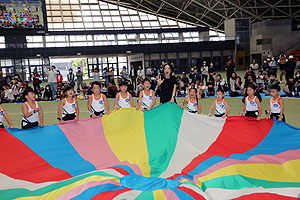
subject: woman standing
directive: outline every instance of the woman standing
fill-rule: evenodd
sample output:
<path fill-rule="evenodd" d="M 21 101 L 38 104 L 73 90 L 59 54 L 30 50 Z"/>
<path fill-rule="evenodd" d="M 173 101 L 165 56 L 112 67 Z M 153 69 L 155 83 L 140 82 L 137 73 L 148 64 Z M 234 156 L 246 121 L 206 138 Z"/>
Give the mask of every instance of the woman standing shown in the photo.
<path fill-rule="evenodd" d="M 73 88 L 75 85 L 75 77 L 73 73 L 73 69 L 71 67 L 69 70 L 69 74 L 67 76 L 68 84 L 72 86 Z"/>
<path fill-rule="evenodd" d="M 62 85 L 63 77 L 60 72 L 61 71 L 57 70 L 58 74 L 57 75 L 57 88 L 62 88 Z"/>
<path fill-rule="evenodd" d="M 100 77 L 99 70 L 97 67 L 95 70 L 94 68 L 93 77 L 93 82 L 97 81 L 98 83 L 100 81 Z M 105 77 L 105 74 L 104 75 Z"/>
<path fill-rule="evenodd" d="M 37 69 L 34 69 L 33 74 L 33 83 L 34 91 L 37 92 L 37 90 L 41 89 L 40 88 L 40 76 L 37 72 Z"/>
<path fill-rule="evenodd" d="M 171 69 L 169 65 L 165 65 L 164 68 L 164 75 L 162 74 L 160 74 L 157 80 L 158 86 L 160 86 L 161 90 L 160 101 L 161 104 L 168 102 L 168 101 L 177 103 L 176 102 L 175 96 L 176 92 L 176 78 L 173 76 L 171 76 Z"/>
<path fill-rule="evenodd" d="M 144 79 L 144 71 L 140 65 L 138 68 L 137 74 L 138 78 Z"/>

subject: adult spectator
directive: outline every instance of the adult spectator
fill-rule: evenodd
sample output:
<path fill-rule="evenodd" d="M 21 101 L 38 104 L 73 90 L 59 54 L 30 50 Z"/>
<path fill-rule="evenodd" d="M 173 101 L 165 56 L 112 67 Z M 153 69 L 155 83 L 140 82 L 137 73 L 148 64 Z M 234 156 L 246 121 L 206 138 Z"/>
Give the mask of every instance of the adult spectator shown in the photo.
<path fill-rule="evenodd" d="M 273 56 L 269 64 L 270 68 L 270 72 L 277 75 L 277 64 L 278 64 L 276 60 L 276 58 L 277 57 Z"/>
<path fill-rule="evenodd" d="M 294 78 L 292 77 L 290 77 L 287 82 L 284 89 L 283 90 L 285 94 L 286 95 L 282 95 L 282 97 L 286 96 L 290 96 L 291 94 L 292 89 L 294 85 Z"/>
<path fill-rule="evenodd" d="M 183 83 L 185 88 L 188 86 L 189 82 L 189 78 L 187 77 L 185 72 L 182 72 L 182 79 L 181 79 Z"/>
<path fill-rule="evenodd" d="M 248 78 L 248 76 L 251 76 L 253 81 L 256 82 L 256 77 L 254 72 L 253 72 L 251 67 L 248 67 L 246 70 L 246 72 L 244 76 L 245 82 L 245 84 L 247 84 Z"/>
<path fill-rule="evenodd" d="M 285 64 L 286 79 L 287 81 L 290 77 L 294 77 L 294 73 L 296 65 L 296 64 L 293 59 L 293 56 L 291 55 L 290 54 L 289 59 Z"/>
<path fill-rule="evenodd" d="M 284 81 L 283 80 L 282 78 L 284 75 L 286 79 L 285 64 L 287 59 L 286 58 L 284 54 L 282 53 L 281 52 L 278 62 L 280 70 L 280 82 Z M 288 80 L 287 78 L 286 80 Z"/>
<path fill-rule="evenodd" d="M 6 72 L 5 82 L 6 84 L 10 84 L 10 83 L 12 79 L 12 77 L 9 72 Z"/>
<path fill-rule="evenodd" d="M 107 96 L 108 90 L 107 86 L 106 85 L 105 81 L 102 81 L 101 84 L 101 93 L 102 93 Z"/>
<path fill-rule="evenodd" d="M 164 65 L 160 65 L 159 69 L 158 70 L 158 74 L 163 74 L 164 72 Z"/>
<path fill-rule="evenodd" d="M 292 86 L 291 96 L 294 97 L 299 97 L 300 95 L 300 89 L 299 80 L 295 80 L 295 83 L 293 87 Z"/>
<path fill-rule="evenodd" d="M 57 88 L 59 89 L 63 87 L 63 82 L 62 84 L 63 78 L 63 77 L 60 72 L 61 71 L 57 70 L 58 74 L 57 75 Z"/>
<path fill-rule="evenodd" d="M 87 95 L 88 88 L 89 88 L 86 83 L 83 83 L 82 85 L 82 89 L 79 91 L 82 92 L 84 96 Z M 101 89 L 102 91 L 102 88 Z"/>
<path fill-rule="evenodd" d="M 115 98 L 116 95 L 118 91 L 117 87 L 115 83 L 109 83 L 108 88 L 108 97 L 111 98 Z"/>
<path fill-rule="evenodd" d="M 216 77 L 215 82 L 216 80 L 216 88 L 219 89 L 220 89 L 226 92 L 230 90 L 229 86 L 226 82 L 219 73 L 218 75 L 217 73 Z"/>
<path fill-rule="evenodd" d="M 203 61 L 203 66 L 201 68 L 202 80 L 203 84 L 205 79 L 205 85 L 207 85 L 208 73 L 208 64 L 207 66 L 206 61 Z"/>
<path fill-rule="evenodd" d="M 259 68 L 259 66 L 255 59 L 253 59 L 251 64 L 250 65 L 250 66 L 255 74 L 257 76 Z"/>
<path fill-rule="evenodd" d="M 143 71 L 142 66 L 139 66 L 137 72 L 137 77 L 141 79 L 144 79 L 145 74 L 144 73 L 144 69 Z"/>
<path fill-rule="evenodd" d="M 235 83 L 236 83 L 237 75 L 235 71 L 234 74 L 233 72 L 230 80 L 230 88 L 233 88 Z"/>
<path fill-rule="evenodd" d="M 300 77 L 300 71 L 297 71 L 295 75 L 295 79 L 298 79 L 299 81 Z"/>
<path fill-rule="evenodd" d="M 70 70 L 69 68 L 69 74 L 67 76 L 67 81 L 70 86 L 74 87 L 75 85 L 75 76 L 73 72 L 73 71 L 72 67 Z M 52 88 L 51 89 L 52 91 Z"/>
<path fill-rule="evenodd" d="M 125 78 L 127 80 L 129 76 L 128 71 L 127 73 L 127 68 L 124 66 L 122 71 L 120 73 L 122 78 Z"/>
<path fill-rule="evenodd" d="M 0 72 L 0 87 L 1 89 L 4 84 L 5 82 L 5 77 L 3 77 L 3 74 L 1 70 Z"/>
<path fill-rule="evenodd" d="M 208 93 L 207 91 L 207 96 L 214 96 L 215 94 L 215 83 L 213 78 L 210 78 L 208 84 L 207 85 Z"/>
<path fill-rule="evenodd" d="M 244 89 L 244 84 L 241 80 L 241 77 L 237 76 L 235 82 L 231 85 L 231 89 L 230 96 L 234 97 L 237 96 L 243 95 Z"/>
<path fill-rule="evenodd" d="M 209 68 L 208 67 L 209 79 L 213 78 L 214 80 L 215 78 L 215 74 L 216 76 L 214 64 L 215 63 L 211 62 Z"/>
<path fill-rule="evenodd" d="M 298 57 L 296 63 L 296 67 L 297 71 L 300 71 L 300 57 Z"/>
<path fill-rule="evenodd" d="M 266 58 L 263 62 L 262 66 L 261 67 L 263 71 L 263 74 L 268 74 L 270 70 L 269 62 Z"/>
<path fill-rule="evenodd" d="M 134 87 L 135 89 L 136 87 L 136 79 L 137 75 L 134 65 L 131 65 L 130 68 L 130 77 L 132 84 Z"/>
<path fill-rule="evenodd" d="M 53 100 L 53 92 L 50 87 L 52 85 L 47 85 L 46 84 L 44 93 L 43 98 L 45 100 L 49 100 L 49 101 Z"/>
<path fill-rule="evenodd" d="M 247 95 L 247 91 L 246 90 L 249 84 L 252 84 L 256 86 L 257 88 L 257 83 L 253 80 L 253 76 L 249 76 L 248 75 L 247 80 L 246 82 L 245 80 L 244 89 L 243 95 Z"/>
<path fill-rule="evenodd" d="M 275 75 L 276 74 L 270 74 L 270 76 L 269 81 L 268 79 L 265 83 L 265 90 L 262 91 L 266 94 L 264 95 L 270 95 L 270 88 L 275 85 L 279 85 L 280 83 L 277 79 Z"/>
<path fill-rule="evenodd" d="M 198 72 L 197 66 L 196 68 L 192 68 L 191 71 L 191 75 L 190 73 L 189 78 L 192 80 L 190 81 L 195 83 L 197 79 L 198 80 L 201 80 L 201 76 L 202 77 L 200 72 Z"/>
<path fill-rule="evenodd" d="M 45 69 L 45 72 L 48 77 L 48 81 L 50 85 L 50 87 L 52 94 L 52 99 L 55 99 L 56 94 L 57 90 L 57 76 L 58 72 L 54 69 L 56 68 L 53 64 L 50 69 L 50 67 L 47 67 L 47 69 Z"/>
<path fill-rule="evenodd" d="M 169 65 L 165 65 L 164 68 L 164 74 L 160 74 L 157 80 L 158 83 L 158 87 L 159 85 L 161 89 L 160 94 L 160 103 L 172 102 L 176 102 L 175 96 L 176 92 L 176 78 L 173 76 L 171 76 L 172 70 L 171 72 L 171 68 Z"/>
<path fill-rule="evenodd" d="M 227 64 L 226 62 L 224 69 L 225 67 L 227 79 L 227 83 L 230 84 L 230 79 L 232 75 L 232 74 L 235 70 L 235 66 L 236 68 L 235 64 L 230 56 L 228 58 Z"/>
<path fill-rule="evenodd" d="M 140 78 L 138 78 L 137 81 L 137 86 L 135 91 L 134 96 L 139 97 L 140 92 L 143 90 L 143 80 Z"/>
<path fill-rule="evenodd" d="M 13 94 L 15 102 L 16 101 L 19 95 L 19 91 L 21 86 L 21 82 L 19 82 L 15 79 L 16 80 L 12 80 L 11 83 L 11 87 Z"/>
<path fill-rule="evenodd" d="M 19 74 L 16 74 L 14 78 L 14 80 L 15 80 L 20 83 L 22 83 L 23 82 Z"/>
<path fill-rule="evenodd" d="M 93 75 L 93 81 L 95 81 L 99 82 L 100 81 L 100 77 L 99 70 L 97 67 L 95 70 L 94 68 Z M 104 77 L 106 82 L 107 82 L 107 85 L 109 83 L 109 79 L 108 75 L 107 68 L 105 68 L 103 74 Z"/>
<path fill-rule="evenodd" d="M 78 67 L 77 70 L 76 74 L 77 86 L 77 90 L 80 90 L 80 86 L 82 90 L 83 88 L 83 72 L 82 72 L 80 67 Z"/>
<path fill-rule="evenodd" d="M 151 66 L 149 66 L 146 71 L 146 75 L 148 78 L 151 74 L 151 69 L 152 71 Z"/>
<path fill-rule="evenodd" d="M 14 102 L 15 99 L 14 98 L 13 92 L 9 84 L 5 84 L 4 87 L 4 91 L 5 95 L 3 100 L 5 101 L 3 102 Z"/>
<path fill-rule="evenodd" d="M 39 91 L 40 87 L 40 75 L 37 71 L 37 69 L 34 69 L 33 72 L 32 76 L 33 78 L 33 84 L 34 90 L 36 93 L 38 89 Z"/>
<path fill-rule="evenodd" d="M 114 69 L 112 66 L 109 72 L 108 71 L 109 82 L 114 83 L 115 82 L 114 77 Z"/>

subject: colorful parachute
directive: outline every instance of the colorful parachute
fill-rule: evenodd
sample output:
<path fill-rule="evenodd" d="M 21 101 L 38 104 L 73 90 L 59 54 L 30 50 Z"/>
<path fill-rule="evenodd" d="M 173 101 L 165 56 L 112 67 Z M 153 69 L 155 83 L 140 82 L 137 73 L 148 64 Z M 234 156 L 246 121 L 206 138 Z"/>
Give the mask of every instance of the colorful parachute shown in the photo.
<path fill-rule="evenodd" d="M 170 200 L 211 199 L 215 200 L 230 199 L 248 200 L 267 199 L 296 199 L 300 192 L 300 130 L 285 123 L 271 120 L 264 120 L 258 121 L 244 117 L 230 117 L 226 119 L 217 119 L 189 113 L 180 109 L 176 104 L 168 103 L 149 111 L 143 112 L 130 108 L 124 108 L 100 119 L 86 119 L 61 125 L 55 125 L 29 130 L 0 130 L 0 200 L 15 199 L 21 200 L 38 199 L 47 200 L 52 199 L 61 200 L 72 199 L 76 200 L 95 199 L 108 200 L 113 199 Z"/>

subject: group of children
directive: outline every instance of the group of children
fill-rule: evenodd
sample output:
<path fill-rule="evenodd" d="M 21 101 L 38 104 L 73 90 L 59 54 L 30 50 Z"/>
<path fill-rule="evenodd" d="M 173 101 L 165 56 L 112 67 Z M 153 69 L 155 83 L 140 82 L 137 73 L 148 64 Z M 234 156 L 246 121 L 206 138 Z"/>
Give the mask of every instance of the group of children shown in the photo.
<path fill-rule="evenodd" d="M 135 104 L 131 95 L 127 90 L 127 83 L 123 81 L 120 85 L 120 90 L 115 99 L 114 105 L 116 109 L 127 108 L 132 106 L 143 111 L 152 109 L 156 102 L 156 98 L 153 90 L 151 90 L 151 82 L 148 78 L 143 81 L 143 89 L 140 93 L 138 103 L 138 105 Z M 22 123 L 22 129 L 32 128 L 38 126 L 38 121 L 40 121 L 40 126 L 43 127 L 43 114 L 42 109 L 39 103 L 34 100 L 36 96 L 33 89 L 29 88 L 24 93 L 25 97 L 27 101 L 22 105 L 23 116 Z M 79 108 L 77 100 L 74 97 L 74 90 L 72 86 L 66 86 L 64 89 L 65 98 L 61 100 L 58 109 L 58 120 L 61 125 L 66 121 L 71 120 L 79 121 Z M 105 95 L 101 93 L 101 84 L 96 81 L 91 84 L 93 93 L 88 100 L 88 108 L 91 119 L 104 115 L 104 111 L 106 108 L 106 114 L 110 114 L 110 110 L 108 101 Z M 240 116 L 244 115 L 250 117 L 260 120 L 262 113 L 262 107 L 260 102 L 260 98 L 256 96 L 257 88 L 252 84 L 247 85 L 247 96 L 243 99 L 244 105 L 240 114 Z M 270 88 L 271 99 L 267 110 L 266 111 L 267 119 L 271 118 L 275 118 L 279 121 L 285 121 L 285 117 L 283 113 L 284 107 L 283 99 L 279 97 L 280 89 L 279 85 L 275 85 Z M 216 99 L 210 108 L 208 116 L 211 117 L 213 109 L 215 108 L 215 117 L 220 117 L 225 118 L 228 114 L 230 110 L 228 105 L 224 97 L 226 93 L 220 89 L 216 93 Z M 181 109 L 186 103 L 188 112 L 200 114 L 202 110 L 197 93 L 197 89 L 190 87 L 188 96 L 180 105 Z M 14 127 L 9 117 L 2 107 L 0 107 L 0 128 L 4 128 L 3 121 L 4 117 L 7 121 L 12 130 Z"/>

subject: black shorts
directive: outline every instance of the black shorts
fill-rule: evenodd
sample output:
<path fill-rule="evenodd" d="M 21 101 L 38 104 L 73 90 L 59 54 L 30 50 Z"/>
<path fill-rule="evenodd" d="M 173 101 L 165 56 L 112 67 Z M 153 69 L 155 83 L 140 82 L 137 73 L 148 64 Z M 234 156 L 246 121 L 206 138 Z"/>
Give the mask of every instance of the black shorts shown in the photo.
<path fill-rule="evenodd" d="M 22 119 L 22 123 L 21 127 L 22 125 L 22 129 L 27 129 L 35 127 L 39 125 L 37 121 L 35 122 L 31 122 L 23 120 Z"/>
<path fill-rule="evenodd" d="M 187 111 L 194 114 L 195 114 L 198 112 L 196 111 Z"/>
<path fill-rule="evenodd" d="M 254 118 L 257 118 L 258 116 L 258 110 L 256 111 L 246 111 L 245 117 L 246 116 Z"/>
<path fill-rule="evenodd" d="M 104 114 L 104 110 L 99 112 L 94 111 L 93 115 L 94 114 L 97 116 L 101 116 L 101 118 Z M 92 117 L 92 115 L 89 116 Z"/>
<path fill-rule="evenodd" d="M 222 117 L 225 113 L 221 114 L 215 114 L 215 117 Z"/>
<path fill-rule="evenodd" d="M 74 120 L 76 117 L 76 113 L 72 113 L 74 114 L 67 114 L 63 117 L 61 118 L 65 121 Z"/>
<path fill-rule="evenodd" d="M 278 120 L 280 116 L 280 113 L 271 113 L 270 117 L 271 119 L 276 118 L 276 120 Z M 283 113 L 282 117 L 282 121 L 285 122 L 286 121 L 285 116 Z"/>
<path fill-rule="evenodd" d="M 0 128 L 5 128 L 3 123 L 1 123 L 0 126 Z"/>

